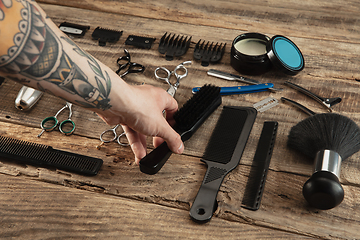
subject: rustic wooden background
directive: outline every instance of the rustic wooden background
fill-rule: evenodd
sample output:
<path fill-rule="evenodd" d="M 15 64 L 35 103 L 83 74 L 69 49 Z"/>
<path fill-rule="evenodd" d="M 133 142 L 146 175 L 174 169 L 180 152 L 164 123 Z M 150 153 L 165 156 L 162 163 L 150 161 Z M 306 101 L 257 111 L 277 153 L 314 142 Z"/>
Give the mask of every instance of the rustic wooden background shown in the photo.
<path fill-rule="evenodd" d="M 41 131 L 40 123 L 43 118 L 55 113 L 66 103 L 62 100 L 47 94 L 27 113 L 14 108 L 14 99 L 22 85 L 6 80 L 0 87 L 0 135 L 53 146 L 54 148 L 102 158 L 105 163 L 97 176 L 87 177 L 58 170 L 51 170 L 17 163 L 0 158 L 0 236 L 4 239 L 84 238 L 111 239 L 216 239 L 221 238 L 238 239 L 295 238 L 348 239 L 359 239 L 360 205 L 359 152 L 342 164 L 341 179 L 345 192 L 345 199 L 338 207 L 325 211 L 310 208 L 302 196 L 302 186 L 312 173 L 312 161 L 286 147 L 287 136 L 291 127 L 308 116 L 290 105 L 281 103 L 276 107 L 258 115 L 239 166 L 225 178 L 218 195 L 219 207 L 211 221 L 203 226 L 190 221 L 189 210 L 201 184 L 206 168 L 200 161 L 202 155 L 221 110 L 217 110 L 185 145 L 184 155 L 173 155 L 158 174 L 151 176 L 143 174 L 133 162 L 133 155 L 130 149 L 114 143 L 106 144 L 98 151 L 99 133 L 110 128 L 93 113 L 74 105 L 75 134 L 66 137 L 58 131 L 44 133 L 40 139 L 35 136 Z M 273 82 L 275 86 L 284 88 L 283 92 L 267 92 L 223 97 L 223 105 L 249 106 L 269 96 L 276 98 L 288 97 L 305 105 L 316 112 L 327 112 L 319 104 L 300 93 L 283 85 L 284 81 L 291 81 L 325 97 L 342 97 L 343 101 L 334 107 L 334 111 L 348 116 L 360 125 L 359 86 L 360 74 L 358 65 L 360 61 L 360 2 L 354 1 L 287 1 L 280 0 L 268 1 L 225 1 L 221 0 L 205 1 L 152 1 L 40 0 L 41 5 L 48 15 L 57 25 L 64 21 L 92 26 L 84 38 L 73 38 L 77 44 L 114 70 L 118 69 L 115 62 L 125 48 L 129 50 L 132 60 L 146 66 L 145 73 L 128 75 L 123 79 L 130 84 L 150 84 L 167 89 L 166 83 L 155 80 L 153 72 L 158 65 L 173 68 L 185 60 L 194 60 L 188 67 L 189 74 L 181 83 L 175 97 L 181 107 L 191 96 L 191 88 L 208 83 L 224 86 L 231 86 L 235 83 L 208 76 L 206 72 L 211 68 L 238 74 L 230 65 L 230 49 L 232 40 L 238 35 L 247 32 L 258 32 L 271 36 L 279 34 L 289 37 L 298 45 L 304 55 L 306 67 L 302 72 L 293 77 L 274 71 L 252 78 L 264 82 Z M 261 207 L 255 212 L 241 208 L 241 202 L 258 140 L 264 121 L 279 121 L 279 129 Z M 158 41 L 165 32 L 192 36 L 192 44 L 187 54 L 170 62 L 157 52 Z M 191 57 L 195 44 L 200 39 L 227 44 L 225 55 L 220 63 L 203 67 Z M 124 31 L 118 42 L 101 47 L 91 37 L 91 33 L 97 26 Z M 131 34 L 157 38 L 151 50 L 139 49 L 125 45 L 125 39 Z"/>

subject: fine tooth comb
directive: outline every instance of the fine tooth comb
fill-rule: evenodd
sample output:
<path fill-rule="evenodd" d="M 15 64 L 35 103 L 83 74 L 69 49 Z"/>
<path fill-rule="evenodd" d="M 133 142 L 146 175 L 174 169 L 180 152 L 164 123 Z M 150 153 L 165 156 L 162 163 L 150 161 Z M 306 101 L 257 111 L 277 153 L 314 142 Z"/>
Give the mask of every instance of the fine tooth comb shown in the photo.
<path fill-rule="evenodd" d="M 242 202 L 244 208 L 251 210 L 258 210 L 260 206 L 262 197 L 264 190 L 266 179 L 275 142 L 278 125 L 278 123 L 274 121 L 269 121 L 264 123 L 262 131 L 254 157 L 245 191 Z"/>
<path fill-rule="evenodd" d="M 201 61 L 201 65 L 204 66 L 209 66 L 210 62 L 215 63 L 221 60 L 222 56 L 224 55 L 226 43 L 223 45 L 221 42 L 220 46 L 217 42 L 215 45 L 212 41 L 210 44 L 209 40 L 205 45 L 205 39 L 202 43 L 200 39 L 196 45 L 194 50 L 194 54 L 193 55 L 195 59 Z"/>
<path fill-rule="evenodd" d="M 201 161 L 207 165 L 207 170 L 199 190 L 190 210 L 190 216 L 195 222 L 202 223 L 208 222 L 217 208 L 217 203 L 216 199 L 218 191 L 225 176 L 238 165 L 252 128 L 254 122 L 256 118 L 257 113 L 256 109 L 249 107 L 227 107 L 225 106 L 221 113 L 218 121 L 212 134 Z"/>
<path fill-rule="evenodd" d="M 187 51 L 190 45 L 192 37 L 182 36 L 173 34 L 173 35 L 169 33 L 169 34 L 165 33 L 160 40 L 158 50 L 161 54 L 166 54 L 165 56 L 166 60 L 170 61 L 174 59 L 174 57 L 178 57 L 184 55 Z"/>
<path fill-rule="evenodd" d="M 50 146 L 43 145 L 25 141 L 2 136 L 0 136 L 0 156 L 6 158 L 11 159 L 28 164 L 49 166 L 64 170 L 86 175 L 96 175 L 100 169 L 103 163 L 101 159 L 91 157 L 73 153 L 54 149 Z"/>
<path fill-rule="evenodd" d="M 187 101 L 179 111 L 174 114 L 174 119 L 176 123 L 173 128 L 181 135 L 182 142 L 188 140 L 196 131 L 202 124 L 216 109 L 222 102 L 220 94 L 220 88 L 212 85 L 204 85 L 199 92 L 193 95 L 192 98 Z M 140 161 L 140 170 L 144 173 L 152 175 L 157 173 L 162 167 L 168 159 L 172 153 L 168 147 L 166 142 L 164 142 L 143 158 Z"/>
<path fill-rule="evenodd" d="M 117 42 L 120 38 L 123 32 L 124 31 L 120 31 L 102 28 L 101 27 L 97 27 L 92 34 L 92 38 L 95 40 L 99 40 L 99 46 L 105 46 L 106 44 L 106 42 L 113 42 L 111 43 Z"/>

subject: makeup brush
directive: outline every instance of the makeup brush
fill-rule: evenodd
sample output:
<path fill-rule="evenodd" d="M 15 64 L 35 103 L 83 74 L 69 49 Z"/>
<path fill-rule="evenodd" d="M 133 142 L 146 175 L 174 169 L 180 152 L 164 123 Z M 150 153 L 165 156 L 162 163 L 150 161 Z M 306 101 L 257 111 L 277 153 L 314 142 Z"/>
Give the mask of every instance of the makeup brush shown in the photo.
<path fill-rule="evenodd" d="M 349 118 L 335 113 L 324 113 L 322 114 L 316 114 L 300 122 L 291 129 L 288 138 L 288 146 L 302 153 L 311 158 L 315 159 L 314 168 L 314 174 L 306 182 L 303 187 L 303 193 L 304 197 L 309 203 L 313 207 L 324 210 L 333 208 L 340 204 L 344 197 L 344 191 L 339 181 L 341 162 L 360 150 L 360 129 L 356 123 Z"/>

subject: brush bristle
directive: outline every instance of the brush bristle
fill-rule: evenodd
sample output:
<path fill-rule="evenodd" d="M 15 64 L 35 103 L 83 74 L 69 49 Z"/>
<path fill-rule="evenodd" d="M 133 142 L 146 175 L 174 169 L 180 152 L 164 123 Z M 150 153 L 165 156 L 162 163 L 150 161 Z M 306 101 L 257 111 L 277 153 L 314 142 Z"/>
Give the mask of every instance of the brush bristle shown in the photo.
<path fill-rule="evenodd" d="M 288 146 L 306 155 L 311 158 L 315 158 L 317 152 L 321 150 L 332 150 L 338 153 L 342 158 L 344 160 L 360 150 L 360 129 L 356 123 L 349 118 L 335 113 L 325 113 L 323 114 L 317 114 L 306 119 L 300 122 L 291 129 L 288 138 Z"/>
<path fill-rule="evenodd" d="M 216 86 L 210 85 L 205 85 L 200 88 L 199 92 L 193 95 L 192 98 L 187 101 L 179 111 L 174 114 L 174 120 L 176 121 L 177 127 L 183 130 L 187 130 L 191 128 L 204 114 L 210 108 L 217 102 L 221 101 L 220 88 Z"/>

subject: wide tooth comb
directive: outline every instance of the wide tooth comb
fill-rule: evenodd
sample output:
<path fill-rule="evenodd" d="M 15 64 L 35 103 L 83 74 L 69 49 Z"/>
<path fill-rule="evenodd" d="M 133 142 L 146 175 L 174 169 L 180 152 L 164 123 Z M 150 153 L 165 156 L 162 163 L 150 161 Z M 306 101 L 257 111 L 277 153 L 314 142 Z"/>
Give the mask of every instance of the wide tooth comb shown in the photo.
<path fill-rule="evenodd" d="M 196 45 L 194 50 L 194 54 L 193 54 L 195 59 L 201 61 L 201 65 L 203 66 L 207 66 L 211 63 L 215 63 L 221 60 L 222 57 L 225 51 L 226 42 L 223 46 L 222 42 L 219 46 L 219 43 L 214 44 L 212 41 L 210 44 L 209 40 L 205 45 L 205 39 L 202 43 L 200 39 Z"/>
<path fill-rule="evenodd" d="M 187 51 L 190 45 L 191 41 L 191 37 L 177 35 L 173 34 L 173 35 L 169 33 L 169 34 L 165 33 L 160 40 L 159 45 L 158 51 L 162 54 L 166 54 L 165 56 L 166 60 L 170 61 L 174 59 L 174 57 L 178 57 L 184 55 Z"/>

